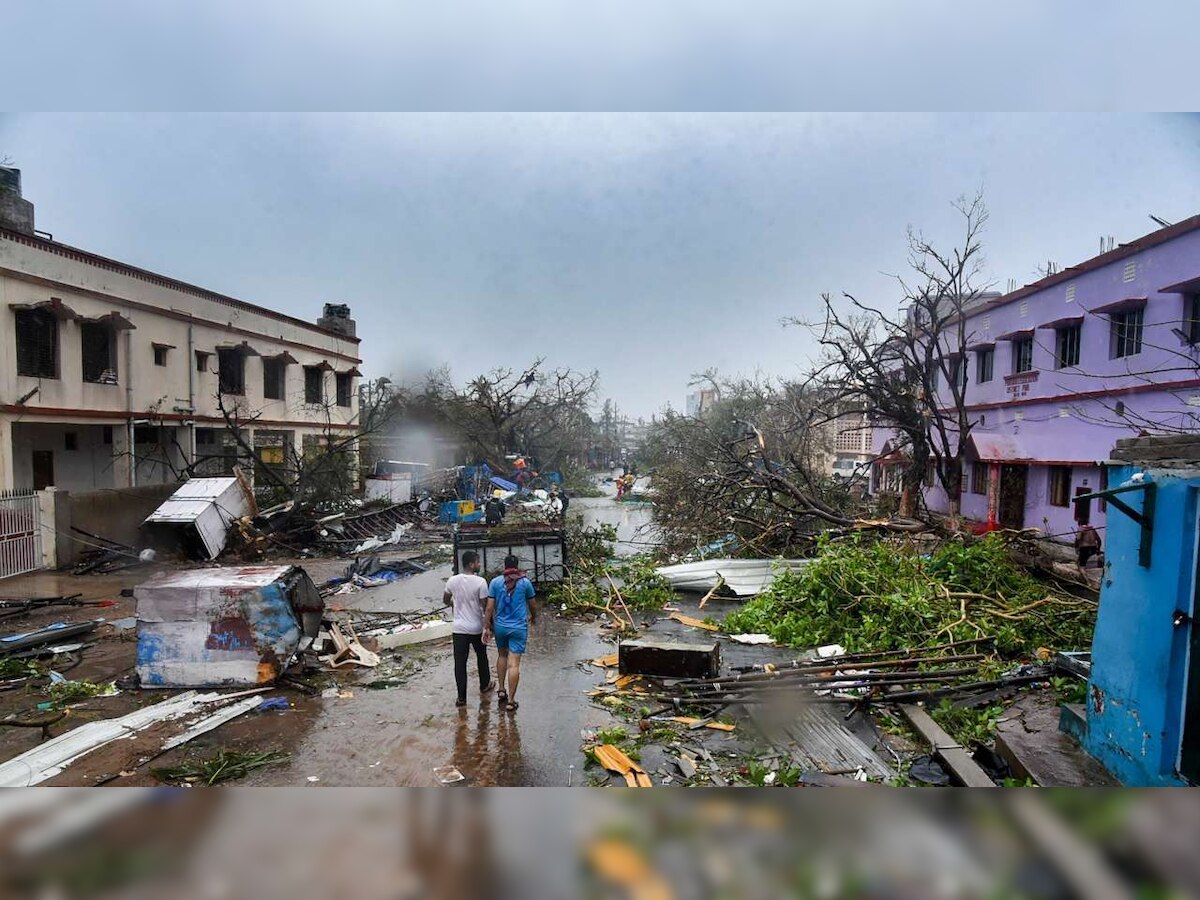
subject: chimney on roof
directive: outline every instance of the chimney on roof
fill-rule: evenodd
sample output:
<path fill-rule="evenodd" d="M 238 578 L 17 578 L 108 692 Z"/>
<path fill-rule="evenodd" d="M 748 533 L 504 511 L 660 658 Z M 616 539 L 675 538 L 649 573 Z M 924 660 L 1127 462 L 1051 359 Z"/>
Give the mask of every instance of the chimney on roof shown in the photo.
<path fill-rule="evenodd" d="M 317 321 L 317 325 L 327 330 L 335 332 L 351 338 L 356 337 L 356 323 L 350 316 L 350 307 L 345 304 L 325 303 L 323 314 Z"/>
<path fill-rule="evenodd" d="M 20 169 L 0 166 L 0 226 L 29 235 L 34 235 L 34 205 L 22 198 Z"/>

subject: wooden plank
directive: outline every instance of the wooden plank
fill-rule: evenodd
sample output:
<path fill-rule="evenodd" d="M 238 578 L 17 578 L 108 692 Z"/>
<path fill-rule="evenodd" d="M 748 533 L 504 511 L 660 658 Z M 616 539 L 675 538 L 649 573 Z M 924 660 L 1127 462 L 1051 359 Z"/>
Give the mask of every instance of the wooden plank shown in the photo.
<path fill-rule="evenodd" d="M 970 787 L 996 787 L 994 782 L 962 746 L 958 744 L 920 707 L 913 704 L 902 704 L 900 708 L 905 717 L 925 740 L 930 743 L 934 753 L 950 770 L 953 777 L 963 785 Z"/>

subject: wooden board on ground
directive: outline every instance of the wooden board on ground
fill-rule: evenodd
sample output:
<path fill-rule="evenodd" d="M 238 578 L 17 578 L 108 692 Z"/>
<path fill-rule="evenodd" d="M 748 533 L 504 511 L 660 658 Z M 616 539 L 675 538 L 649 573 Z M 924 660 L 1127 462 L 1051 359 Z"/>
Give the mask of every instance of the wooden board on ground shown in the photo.
<path fill-rule="evenodd" d="M 630 640 L 621 642 L 618 649 L 620 673 L 658 676 L 672 678 L 709 678 L 719 675 L 720 659 L 720 647 L 716 642 L 693 644 L 666 641 Z"/>
<path fill-rule="evenodd" d="M 996 787 L 995 783 L 963 747 L 956 742 L 920 707 L 913 704 L 903 704 L 899 707 L 907 720 L 930 745 L 934 753 L 949 770 L 951 775 L 959 784 L 969 787 Z"/>

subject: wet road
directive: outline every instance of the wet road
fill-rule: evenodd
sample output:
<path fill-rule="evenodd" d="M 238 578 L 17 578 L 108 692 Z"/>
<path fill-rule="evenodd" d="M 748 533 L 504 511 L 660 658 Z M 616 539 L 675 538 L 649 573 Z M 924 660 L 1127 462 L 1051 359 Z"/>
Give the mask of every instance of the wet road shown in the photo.
<path fill-rule="evenodd" d="M 458 768 L 472 785 L 562 786 L 581 783 L 580 731 L 614 724 L 612 717 L 589 702 L 586 693 L 604 680 L 601 671 L 585 662 L 613 650 L 595 623 L 566 620 L 546 610 L 531 633 L 528 651 L 523 660 L 518 712 L 509 715 L 492 696 L 481 702 L 473 679 L 466 708 L 456 708 L 451 651 L 448 640 L 384 655 L 387 663 L 376 670 L 359 670 L 342 679 L 353 697 L 299 700 L 293 710 L 244 718 L 221 729 L 226 744 L 244 739 L 261 747 L 269 736 L 293 753 L 289 765 L 253 773 L 243 784 L 305 784 L 314 776 L 323 785 L 368 786 L 424 786 L 438 784 L 432 770 L 449 764 Z M 448 566 L 343 598 L 346 608 L 388 612 L 411 612 L 439 606 Z M 609 498 L 573 500 L 570 511 L 588 523 L 604 522 L 616 525 L 623 555 L 646 547 L 649 508 L 619 505 Z M 389 679 L 397 662 L 401 685 L 379 690 L 366 687 L 367 682 Z"/>

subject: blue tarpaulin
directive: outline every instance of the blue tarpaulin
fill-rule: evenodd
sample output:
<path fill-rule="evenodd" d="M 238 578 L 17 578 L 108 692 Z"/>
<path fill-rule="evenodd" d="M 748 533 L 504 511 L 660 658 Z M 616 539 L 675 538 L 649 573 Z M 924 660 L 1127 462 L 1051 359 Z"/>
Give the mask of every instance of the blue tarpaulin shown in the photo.
<path fill-rule="evenodd" d="M 490 477 L 490 482 L 494 485 L 506 491 L 517 492 L 519 489 L 518 485 L 497 476 Z"/>

